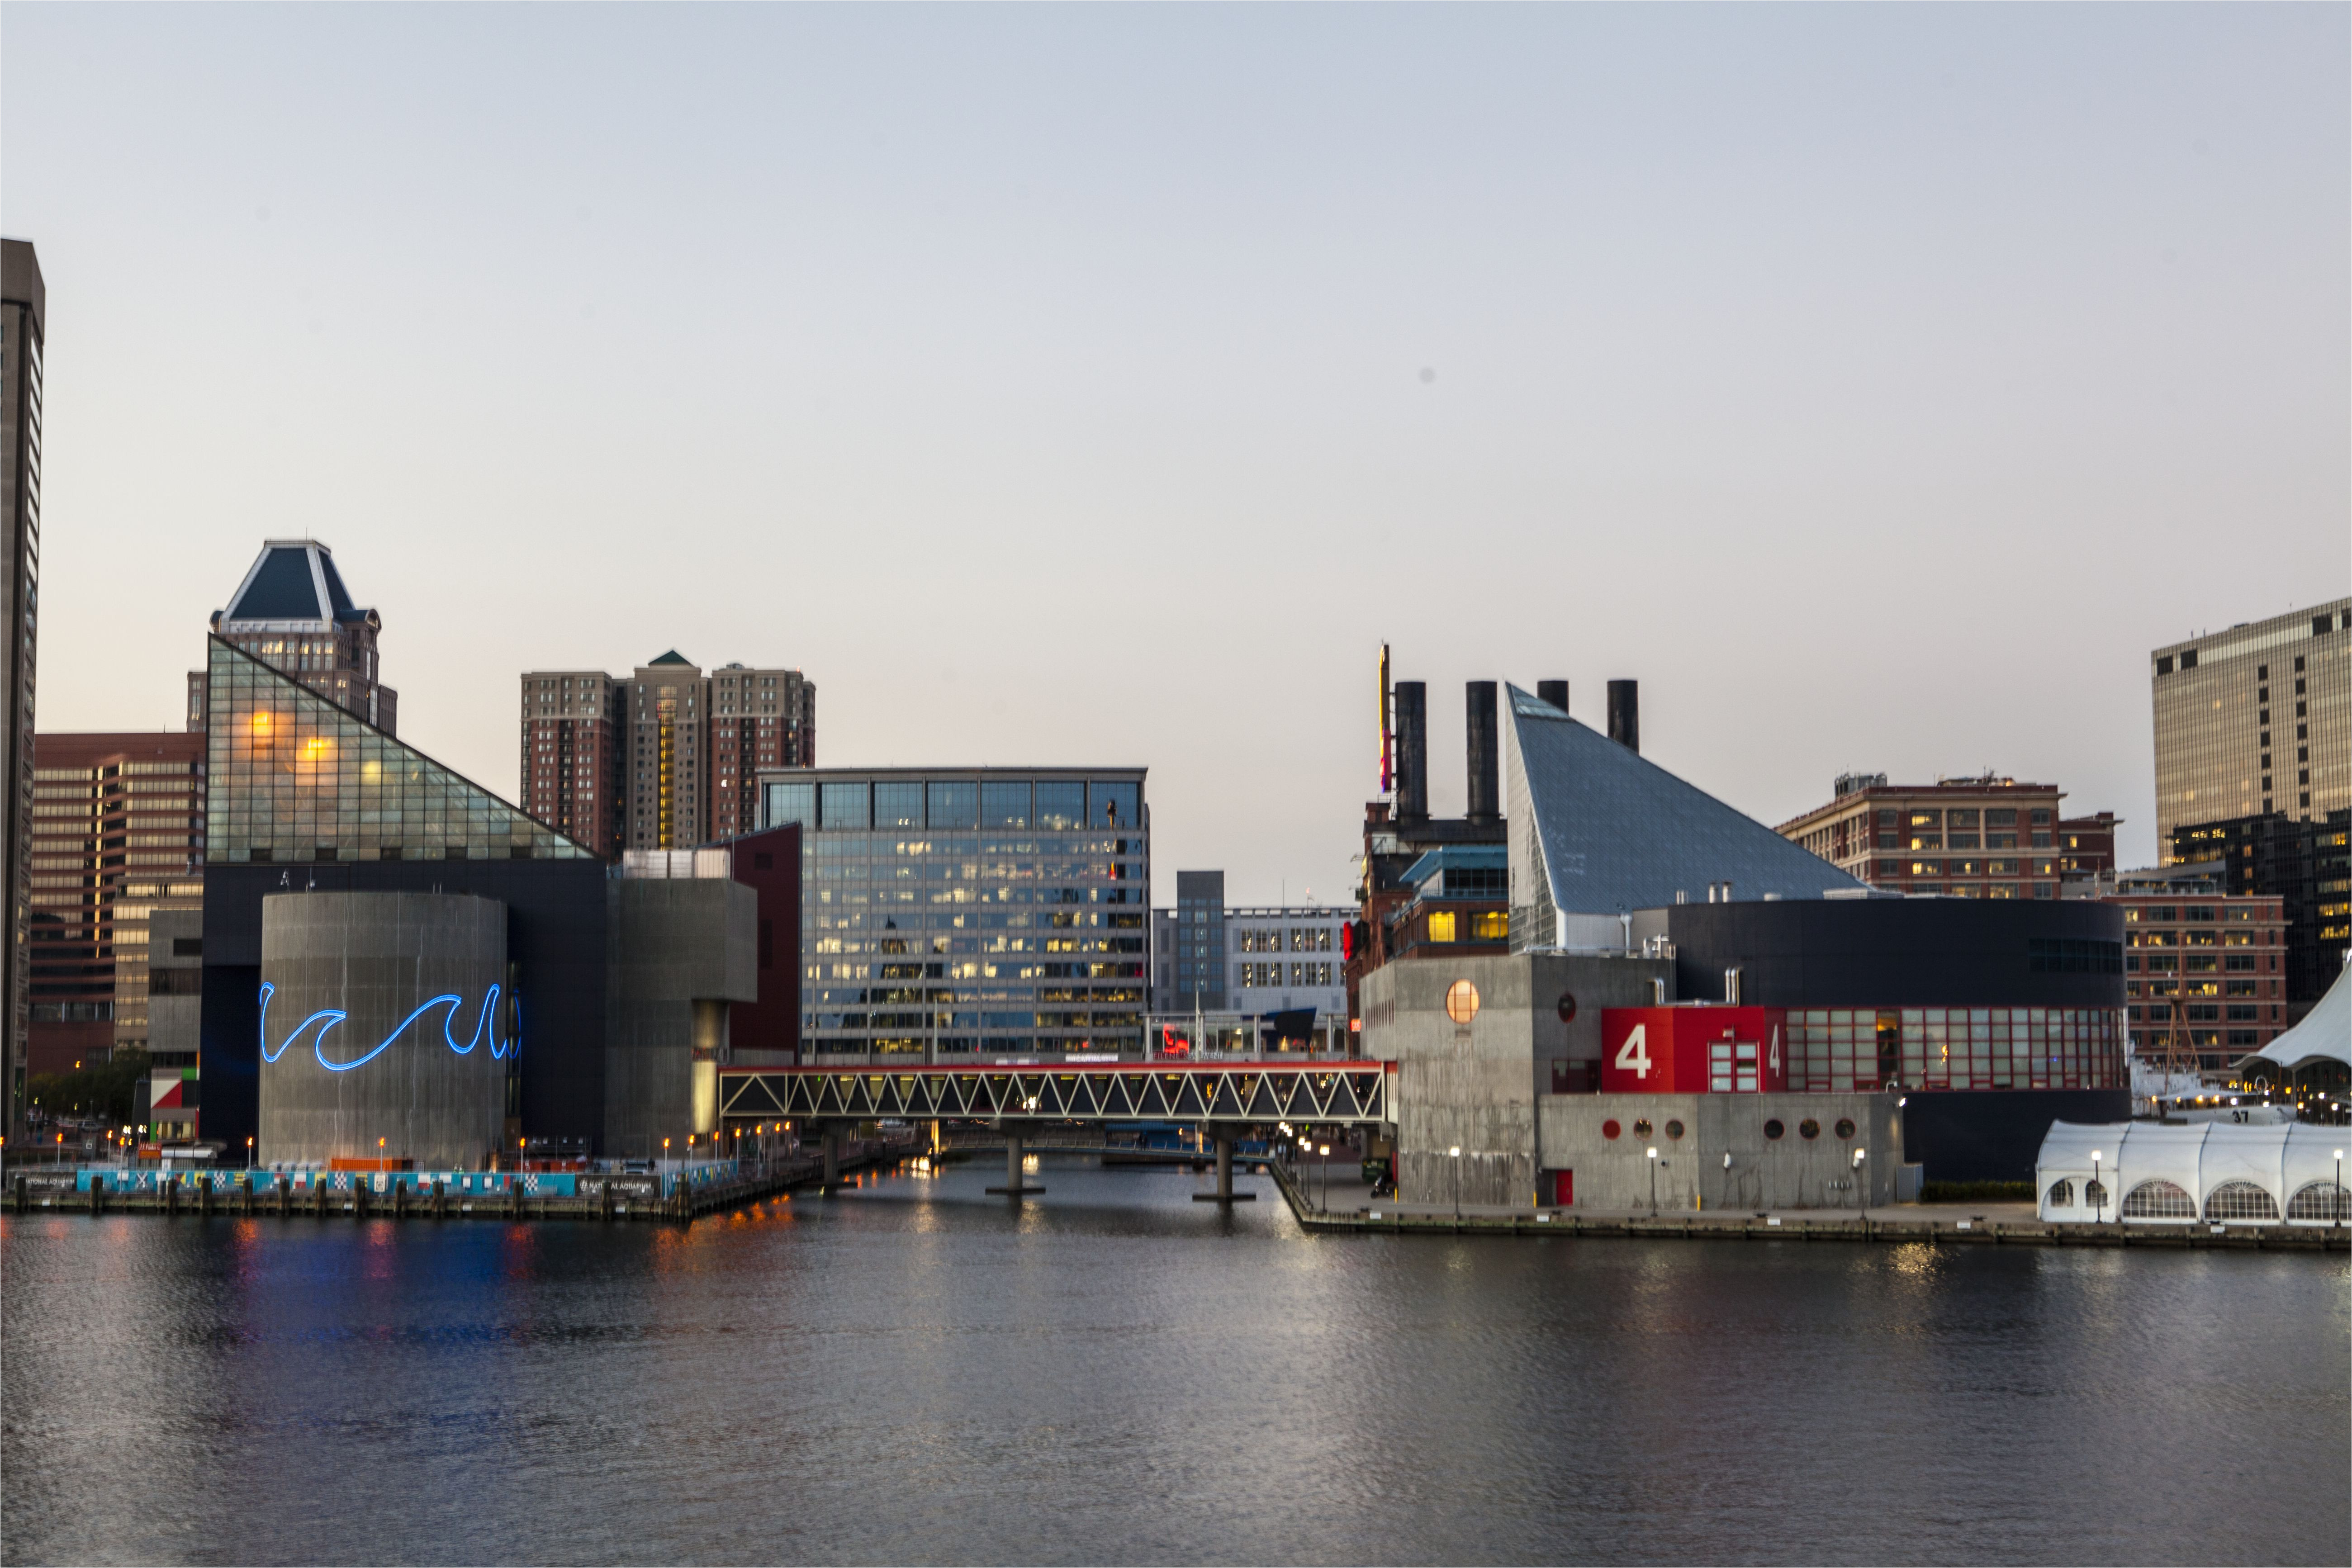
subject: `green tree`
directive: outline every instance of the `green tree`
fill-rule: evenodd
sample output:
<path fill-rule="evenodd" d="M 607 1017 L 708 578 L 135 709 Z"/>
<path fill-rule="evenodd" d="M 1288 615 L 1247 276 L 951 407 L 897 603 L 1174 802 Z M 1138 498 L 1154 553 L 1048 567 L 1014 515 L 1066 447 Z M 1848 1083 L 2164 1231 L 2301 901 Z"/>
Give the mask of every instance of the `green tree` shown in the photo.
<path fill-rule="evenodd" d="M 131 1124 L 143 1117 L 141 1086 L 150 1072 L 150 1058 L 146 1051 L 133 1047 L 117 1050 L 110 1060 L 70 1072 L 33 1075 L 26 1089 L 30 1102 L 55 1117 L 101 1117 L 115 1125 Z"/>

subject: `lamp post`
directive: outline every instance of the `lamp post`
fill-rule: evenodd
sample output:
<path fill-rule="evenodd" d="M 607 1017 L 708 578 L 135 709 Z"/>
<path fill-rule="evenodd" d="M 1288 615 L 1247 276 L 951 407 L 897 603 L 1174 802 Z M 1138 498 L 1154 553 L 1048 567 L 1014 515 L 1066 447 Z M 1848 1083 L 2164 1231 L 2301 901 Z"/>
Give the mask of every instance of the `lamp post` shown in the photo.
<path fill-rule="evenodd" d="M 253 1136 L 248 1136 L 246 1140 L 246 1168 L 249 1173 L 254 1167 L 254 1158 L 255 1140 Z"/>
<path fill-rule="evenodd" d="M 2345 1194 L 2343 1185 L 2343 1163 L 2345 1153 L 2344 1149 L 2339 1148 L 2333 1151 L 2336 1171 L 2336 1190 L 2332 1196 L 2331 1206 L 2335 1227 L 2341 1228 L 2343 1222 L 2343 1211 L 2345 1205 Z"/>
<path fill-rule="evenodd" d="M 1327 1143 L 1318 1146 L 1322 1167 L 1322 1191 L 1321 1210 L 1328 1214 L 1328 1157 L 1330 1153 L 1330 1145 Z"/>
<path fill-rule="evenodd" d="M 2095 1223 L 2104 1223 L 2104 1207 L 2105 1190 L 2101 1182 L 2103 1151 L 2093 1150 L 2090 1156 L 2094 1168 L 2092 1189 L 2096 1195 L 2095 1199 Z"/>
<path fill-rule="evenodd" d="M 1646 1151 L 1646 1158 L 1649 1163 L 1650 1172 L 1650 1209 L 1654 1217 L 1657 1212 L 1656 1179 L 1658 1154 L 1656 1146 L 1649 1146 Z"/>
<path fill-rule="evenodd" d="M 1459 1146 L 1451 1146 L 1448 1151 L 1449 1158 L 1453 1163 L 1455 1218 L 1458 1226 L 1462 1216 L 1461 1203 L 1461 1170 L 1460 1160 L 1462 1152 Z"/>
<path fill-rule="evenodd" d="M 1860 1173 L 1866 1159 L 1866 1148 L 1856 1148 L 1851 1160 L 1857 1197 L 1857 1215 L 1866 1217 L 1866 1192 Z"/>

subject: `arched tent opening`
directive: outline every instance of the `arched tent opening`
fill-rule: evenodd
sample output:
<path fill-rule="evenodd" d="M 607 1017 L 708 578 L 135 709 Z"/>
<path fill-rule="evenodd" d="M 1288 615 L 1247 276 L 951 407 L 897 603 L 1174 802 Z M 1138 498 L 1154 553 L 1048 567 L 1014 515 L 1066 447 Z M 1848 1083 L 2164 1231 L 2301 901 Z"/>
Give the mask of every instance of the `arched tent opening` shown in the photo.
<path fill-rule="evenodd" d="M 2074 1182 L 2063 1178 L 2050 1186 L 2044 1196 L 2044 1207 L 2051 1209 L 2069 1209 L 2074 1207 Z"/>
<path fill-rule="evenodd" d="M 2194 1220 L 2198 1214 L 2198 1206 L 2189 1193 L 2174 1182 L 2158 1178 L 2140 1182 L 2127 1192 L 2123 1201 L 2121 1212 L 2124 1218 L 2177 1219 Z"/>
<path fill-rule="evenodd" d="M 2272 1194 L 2254 1183 L 2242 1180 L 2232 1180 L 2221 1184 L 2208 1195 L 2204 1207 L 2204 1218 L 2210 1222 L 2275 1221 L 2280 1217 L 2278 1206 Z"/>
<path fill-rule="evenodd" d="M 2352 1194 L 2332 1181 L 2309 1183 L 2299 1188 L 2291 1198 L 2286 1210 L 2286 1218 L 2291 1221 L 2334 1223 L 2352 1218 Z"/>

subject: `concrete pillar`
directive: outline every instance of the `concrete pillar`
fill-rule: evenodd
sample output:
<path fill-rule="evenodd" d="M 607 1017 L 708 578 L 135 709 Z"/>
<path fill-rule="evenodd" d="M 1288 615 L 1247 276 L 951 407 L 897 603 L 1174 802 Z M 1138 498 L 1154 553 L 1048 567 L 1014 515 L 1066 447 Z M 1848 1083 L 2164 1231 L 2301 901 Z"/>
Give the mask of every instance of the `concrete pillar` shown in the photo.
<path fill-rule="evenodd" d="M 1216 1139 L 1216 1162 L 1217 1194 L 1220 1202 L 1231 1202 L 1233 1195 L 1233 1159 L 1234 1142 L 1230 1133 L 1220 1133 Z"/>
<path fill-rule="evenodd" d="M 1024 1185 L 1024 1161 L 1023 1140 L 1019 1133 L 1007 1131 L 1006 1136 L 1006 1186 L 1009 1193 L 1017 1196 Z"/>
<path fill-rule="evenodd" d="M 827 1126 L 822 1136 L 823 1168 L 822 1187 L 829 1191 L 838 1184 L 840 1173 L 840 1134 L 836 1129 Z"/>

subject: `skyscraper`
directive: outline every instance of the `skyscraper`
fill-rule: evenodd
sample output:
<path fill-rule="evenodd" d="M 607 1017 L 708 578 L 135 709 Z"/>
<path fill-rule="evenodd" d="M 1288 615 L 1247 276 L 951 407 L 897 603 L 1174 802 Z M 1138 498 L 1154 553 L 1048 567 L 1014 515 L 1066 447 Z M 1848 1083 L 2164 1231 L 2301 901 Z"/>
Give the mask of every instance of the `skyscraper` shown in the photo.
<path fill-rule="evenodd" d="M 610 858 L 626 848 L 682 848 L 752 831 L 759 824 L 754 773 L 760 767 L 810 766 L 814 761 L 815 687 L 794 669 L 752 668 L 735 662 L 708 673 L 672 649 L 618 681 L 604 671 L 535 670 L 521 676 L 521 803 L 535 818 L 572 835 Z"/>
<path fill-rule="evenodd" d="M 2342 599 L 2158 648 L 2151 653 L 2158 839 L 2164 852 L 2172 852 L 2176 828 L 2277 813 L 2302 821 L 2324 820 L 2329 813 L 2352 805 L 2352 598 Z"/>
<path fill-rule="evenodd" d="M 0 702 L 5 702 L 0 773 L 5 786 L 5 818 L 0 832 L 0 875 L 9 912 L 6 952 L 0 962 L 0 1121 L 10 1134 L 21 1132 L 26 1072 L 29 879 L 33 784 L 43 361 L 46 306 L 45 284 L 33 245 L 22 240 L 0 240 L 0 484 L 6 491 L 8 541 L 0 582 L 8 616 L 5 655 L 0 657 Z"/>
<path fill-rule="evenodd" d="M 34 1074 L 63 1071 L 107 1058 L 116 1047 L 145 1047 L 148 1037 L 150 917 L 158 910 L 200 910 L 205 860 L 205 737 L 199 733 L 42 733 L 37 740 L 28 946 L 30 952 L 28 1067 Z"/>
<path fill-rule="evenodd" d="M 214 614 L 213 632 L 386 733 L 396 733 L 397 693 L 380 682 L 377 643 L 382 622 L 375 609 L 355 607 L 337 571 L 330 547 L 314 540 L 269 540 L 231 598 L 228 609 Z M 201 731 L 206 723 L 205 671 L 188 675 L 187 729 Z"/>

